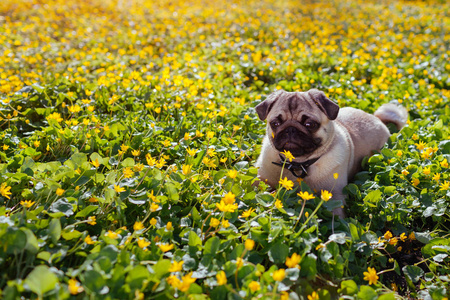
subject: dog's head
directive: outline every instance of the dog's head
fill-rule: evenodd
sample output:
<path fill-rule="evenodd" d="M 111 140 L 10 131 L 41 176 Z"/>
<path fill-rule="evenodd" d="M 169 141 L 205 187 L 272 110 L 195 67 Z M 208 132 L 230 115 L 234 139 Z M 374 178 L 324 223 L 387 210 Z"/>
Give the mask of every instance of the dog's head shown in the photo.
<path fill-rule="evenodd" d="M 336 119 L 339 111 L 339 106 L 327 98 L 325 94 L 318 90 L 312 89 L 306 92 L 288 92 L 281 90 L 271 94 L 262 102 L 255 107 L 256 111 L 261 120 L 267 120 L 267 134 L 273 146 L 280 152 L 285 150 L 289 151 L 296 157 L 310 154 L 317 151 L 322 146 L 331 138 L 334 133 L 333 123 L 329 121 Z"/>

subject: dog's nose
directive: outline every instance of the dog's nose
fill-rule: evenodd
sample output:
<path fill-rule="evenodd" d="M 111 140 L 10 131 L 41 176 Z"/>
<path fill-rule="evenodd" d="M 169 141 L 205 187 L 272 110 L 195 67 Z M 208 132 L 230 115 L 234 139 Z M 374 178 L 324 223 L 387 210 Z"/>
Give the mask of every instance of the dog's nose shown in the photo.
<path fill-rule="evenodd" d="M 288 135 L 292 135 L 296 133 L 296 129 L 293 127 L 289 127 L 286 129 L 286 132 Z"/>

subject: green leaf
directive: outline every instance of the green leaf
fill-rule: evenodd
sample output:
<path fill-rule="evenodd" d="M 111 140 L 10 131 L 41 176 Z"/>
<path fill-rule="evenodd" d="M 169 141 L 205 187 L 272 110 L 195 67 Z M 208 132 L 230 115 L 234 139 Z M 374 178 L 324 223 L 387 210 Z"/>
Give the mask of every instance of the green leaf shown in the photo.
<path fill-rule="evenodd" d="M 17 253 L 18 253 L 24 250 L 27 244 L 27 235 L 25 232 L 18 229 L 14 227 L 8 227 L 5 234 L 1 237 L 2 244 L 2 248 L 5 249 L 6 247 L 6 253 L 10 254 Z"/>
<path fill-rule="evenodd" d="M 189 234 L 188 238 L 189 240 L 188 245 L 193 247 L 200 246 L 201 248 L 202 244 L 202 241 L 200 237 L 193 231 L 190 231 Z"/>
<path fill-rule="evenodd" d="M 389 293 L 383 294 L 378 297 L 378 300 L 394 300 L 396 299 L 395 294 L 396 293 L 393 292 Z"/>
<path fill-rule="evenodd" d="M 339 244 L 345 244 L 346 242 L 346 234 L 344 233 L 338 233 L 330 235 L 329 240 L 329 241 L 333 241 Z"/>
<path fill-rule="evenodd" d="M 408 265 L 404 267 L 403 266 L 402 270 L 406 276 L 408 278 L 414 283 L 416 283 L 418 280 L 419 282 L 420 277 L 423 276 L 424 272 L 420 267 L 412 265 Z"/>
<path fill-rule="evenodd" d="M 371 207 L 377 207 L 378 202 L 380 201 L 382 196 L 382 192 L 379 190 L 376 190 L 369 192 L 365 198 L 363 199 L 364 203 Z"/>
<path fill-rule="evenodd" d="M 52 212 L 56 213 L 60 212 L 64 214 L 67 218 L 68 217 L 74 214 L 72 204 L 70 204 L 66 198 L 61 198 L 63 199 L 59 199 L 50 206 L 49 210 Z"/>
<path fill-rule="evenodd" d="M 171 200 L 178 201 L 179 199 L 179 192 L 174 184 L 169 182 L 165 184 L 165 189 L 168 195 Z"/>
<path fill-rule="evenodd" d="M 89 290 L 90 291 L 97 294 L 105 294 L 109 292 L 109 288 L 106 285 L 106 281 L 98 271 L 91 269 L 93 270 L 88 270 L 83 274 L 82 278 L 83 286 Z"/>
<path fill-rule="evenodd" d="M 374 289 L 369 286 L 361 286 L 360 290 L 357 295 L 359 299 L 370 300 L 374 300 L 378 298 L 378 295 Z"/>
<path fill-rule="evenodd" d="M 54 245 L 55 245 L 60 238 L 61 236 L 61 224 L 59 219 L 52 219 L 49 224 L 48 232 Z"/>
<path fill-rule="evenodd" d="M 216 236 L 207 240 L 204 247 L 204 255 L 215 255 L 219 249 L 220 245 L 220 239 Z"/>
<path fill-rule="evenodd" d="M 134 267 L 128 274 L 125 281 L 126 281 L 132 290 L 140 289 L 142 286 L 144 281 L 149 279 L 150 277 L 150 273 L 146 267 L 141 265 L 137 265 L 139 266 Z"/>
<path fill-rule="evenodd" d="M 301 277 L 305 277 L 309 279 L 314 279 L 317 273 L 317 268 L 316 264 L 317 258 L 314 254 L 310 254 L 303 258 L 300 264 L 301 267 L 300 271 L 300 275 Z"/>
<path fill-rule="evenodd" d="M 68 229 L 64 229 L 62 232 L 62 237 L 66 240 L 78 239 L 78 238 L 82 236 L 82 233 L 72 228 Z"/>
<path fill-rule="evenodd" d="M 423 247 L 421 251 L 426 258 L 430 258 L 435 256 L 438 254 L 450 254 L 450 239 L 440 238 L 435 238 L 437 239 L 432 239 L 428 244 Z"/>
<path fill-rule="evenodd" d="M 429 243 L 429 242 L 432 238 L 430 233 L 428 232 L 422 232 L 424 233 L 418 232 L 414 232 L 416 239 L 421 242 L 425 244 Z"/>
<path fill-rule="evenodd" d="M 26 278 L 24 282 L 28 287 L 31 291 L 37 294 L 41 297 L 46 293 L 56 288 L 59 281 L 57 277 L 54 273 L 50 271 L 48 267 L 44 265 L 41 265 L 34 268 L 31 272 Z"/>
<path fill-rule="evenodd" d="M 25 249 L 30 252 L 30 253 L 35 254 L 39 251 L 39 247 L 37 238 L 31 230 L 27 228 L 21 228 L 21 229 L 26 235 L 26 244 Z"/>
<path fill-rule="evenodd" d="M 92 212 L 98 209 L 98 206 L 94 205 L 89 205 L 82 210 L 78 212 L 75 216 L 75 218 L 85 218 Z"/>
<path fill-rule="evenodd" d="M 286 260 L 286 258 L 289 254 L 289 247 L 281 242 L 281 240 L 273 245 L 272 246 L 268 252 L 269 258 L 273 263 L 278 264 L 284 263 Z"/>
<path fill-rule="evenodd" d="M 339 292 L 346 295 L 352 295 L 358 292 L 358 287 L 354 280 L 345 280 L 341 282 L 341 286 Z"/>
<path fill-rule="evenodd" d="M 156 278 L 159 280 L 166 274 L 169 272 L 169 269 L 171 265 L 171 261 L 166 259 L 161 259 L 163 260 L 159 260 L 153 267 L 153 270 Z M 195 261 L 194 262 L 195 264 Z"/>

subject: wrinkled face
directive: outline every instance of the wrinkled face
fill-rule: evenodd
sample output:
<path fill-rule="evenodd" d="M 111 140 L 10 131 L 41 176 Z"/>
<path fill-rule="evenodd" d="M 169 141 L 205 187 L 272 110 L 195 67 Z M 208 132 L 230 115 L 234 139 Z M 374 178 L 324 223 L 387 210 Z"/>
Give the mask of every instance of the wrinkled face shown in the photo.
<path fill-rule="evenodd" d="M 322 93 L 316 90 L 305 92 L 290 92 L 280 91 L 270 96 L 265 100 L 266 104 L 262 103 L 256 109 L 259 115 L 265 108 L 263 115 L 267 120 L 267 133 L 272 144 L 277 150 L 281 152 L 286 150 L 291 152 L 294 157 L 298 157 L 310 154 L 314 152 L 324 144 L 334 132 L 334 128 L 331 119 L 335 119 L 339 108 Z"/>

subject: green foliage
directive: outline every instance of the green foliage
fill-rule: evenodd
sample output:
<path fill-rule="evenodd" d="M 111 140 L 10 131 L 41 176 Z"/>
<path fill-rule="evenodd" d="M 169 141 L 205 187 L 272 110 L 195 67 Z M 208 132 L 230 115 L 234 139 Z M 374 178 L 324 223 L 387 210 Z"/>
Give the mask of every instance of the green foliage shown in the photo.
<path fill-rule="evenodd" d="M 314 2 L 264 1 L 197 3 L 178 1 L 94 1 L 57 0 L 50 2 L 4 0 L 0 8 L 0 265 L 0 299 L 66 299 L 209 299 L 388 299 L 409 298 L 441 299 L 449 296 L 450 269 L 449 204 L 450 129 L 448 41 L 448 7 L 443 3 L 407 1 L 376 2 L 334 1 Z M 337 103 L 371 112 L 384 103 L 395 100 L 409 109 L 409 122 L 402 130 L 394 133 L 384 148 L 362 162 L 362 170 L 345 189 L 347 219 L 333 219 L 331 211 L 342 203 L 325 200 L 303 182 L 296 191 L 281 187 L 274 192 L 262 181 L 258 186 L 255 165 L 265 128 L 253 108 L 271 92 L 281 88 L 291 91 L 319 88 Z M 303 201 L 299 191 L 313 195 L 311 200 Z"/>

